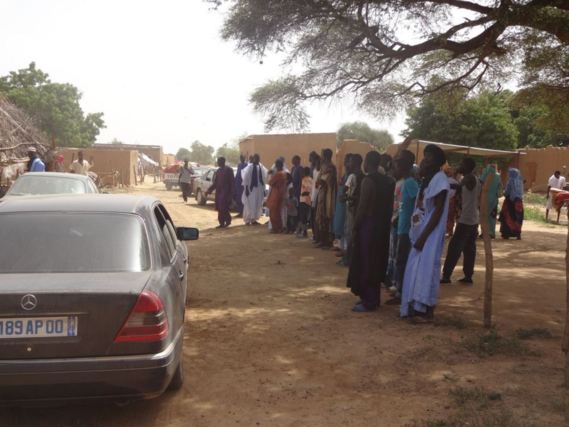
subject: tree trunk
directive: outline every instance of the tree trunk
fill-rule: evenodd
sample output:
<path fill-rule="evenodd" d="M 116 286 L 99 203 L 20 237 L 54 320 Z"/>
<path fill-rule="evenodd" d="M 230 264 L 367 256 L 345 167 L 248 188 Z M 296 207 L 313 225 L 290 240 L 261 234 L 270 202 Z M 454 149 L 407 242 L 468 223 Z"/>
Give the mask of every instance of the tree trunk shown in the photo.
<path fill-rule="evenodd" d="M 489 175 L 486 180 L 482 188 L 480 206 L 480 220 L 484 244 L 485 256 L 485 279 L 484 302 L 484 328 L 492 328 L 492 298 L 493 276 L 493 261 L 492 242 L 489 230 L 488 216 L 489 212 L 488 201 L 488 191 L 493 177 Z"/>
<path fill-rule="evenodd" d="M 565 354 L 565 387 L 569 388 L 569 231 L 567 236 L 566 255 L 566 313 L 565 328 L 563 337 L 562 342 L 562 349 Z M 569 218 L 569 211 L 568 213 L 568 220 Z"/>

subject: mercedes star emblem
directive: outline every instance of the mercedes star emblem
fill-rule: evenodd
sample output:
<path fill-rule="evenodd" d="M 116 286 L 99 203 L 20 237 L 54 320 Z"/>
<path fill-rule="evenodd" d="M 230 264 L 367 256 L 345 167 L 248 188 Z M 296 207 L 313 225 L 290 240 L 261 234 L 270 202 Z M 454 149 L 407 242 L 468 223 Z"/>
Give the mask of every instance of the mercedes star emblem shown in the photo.
<path fill-rule="evenodd" d="M 35 309 L 38 303 L 38 300 L 36 296 L 32 294 L 27 294 L 22 297 L 21 302 L 21 307 L 25 310 L 29 311 Z"/>

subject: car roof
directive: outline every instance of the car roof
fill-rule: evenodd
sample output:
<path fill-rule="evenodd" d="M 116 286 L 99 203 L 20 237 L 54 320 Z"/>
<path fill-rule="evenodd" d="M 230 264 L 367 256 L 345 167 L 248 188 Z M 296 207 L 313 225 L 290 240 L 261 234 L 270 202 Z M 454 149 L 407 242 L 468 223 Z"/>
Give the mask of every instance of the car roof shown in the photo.
<path fill-rule="evenodd" d="M 38 177 L 61 178 L 68 179 L 72 179 L 84 181 L 86 180 L 90 180 L 89 176 L 85 175 L 72 173 L 50 172 L 29 172 L 19 176 L 29 178 Z"/>
<path fill-rule="evenodd" d="M 73 195 L 65 194 L 59 195 L 40 195 L 32 197 L 16 197 L 5 199 L 0 199 L 0 214 L 4 213 L 25 212 L 92 212 L 115 213 L 132 213 L 141 214 L 152 206 L 158 199 L 148 196 L 121 195 L 103 194 L 77 194 Z"/>

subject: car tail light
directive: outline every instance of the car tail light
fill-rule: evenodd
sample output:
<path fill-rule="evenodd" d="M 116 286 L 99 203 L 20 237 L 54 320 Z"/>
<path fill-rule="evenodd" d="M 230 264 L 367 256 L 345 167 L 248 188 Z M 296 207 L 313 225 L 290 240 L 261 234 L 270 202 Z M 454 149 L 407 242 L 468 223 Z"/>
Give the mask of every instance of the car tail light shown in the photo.
<path fill-rule="evenodd" d="M 134 307 L 129 314 L 128 318 L 115 338 L 115 343 L 134 342 L 150 342 L 159 341 L 166 337 L 168 333 L 168 323 L 162 302 L 159 297 L 155 293 L 148 291 L 143 291 L 139 296 L 137 301 Z"/>

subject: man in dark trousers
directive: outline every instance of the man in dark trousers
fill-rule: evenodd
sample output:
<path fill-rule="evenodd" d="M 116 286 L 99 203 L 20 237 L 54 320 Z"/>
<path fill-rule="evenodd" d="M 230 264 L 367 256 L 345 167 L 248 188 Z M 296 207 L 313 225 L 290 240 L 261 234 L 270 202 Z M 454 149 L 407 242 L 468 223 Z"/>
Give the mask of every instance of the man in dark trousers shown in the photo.
<path fill-rule="evenodd" d="M 464 284 L 472 284 L 476 254 L 476 242 L 478 235 L 480 194 L 481 190 L 481 184 L 479 179 L 473 174 L 476 164 L 472 158 L 464 158 L 458 172 L 464 175 L 459 188 L 460 206 L 460 213 L 457 222 L 457 226 L 449 244 L 446 258 L 441 279 L 441 283 L 446 284 L 451 283 L 451 277 L 454 270 L 461 255 L 463 255 L 463 267 L 464 277 L 458 281 Z"/>
<path fill-rule="evenodd" d="M 242 171 L 248 165 L 245 159 L 246 159 L 245 155 L 241 154 L 240 157 L 240 162 L 237 167 L 234 182 L 234 201 L 237 207 L 238 215 L 234 218 L 242 218 L 244 206 L 242 200 L 243 193 L 244 191 L 242 175 Z"/>
<path fill-rule="evenodd" d="M 230 207 L 233 198 L 234 180 L 233 168 L 226 166 L 226 161 L 224 157 L 219 157 L 217 161 L 218 169 L 216 172 L 212 186 L 206 191 L 206 196 L 215 191 L 215 204 L 218 215 L 219 226 L 216 228 L 227 228 L 231 223 Z"/>
<path fill-rule="evenodd" d="M 300 190 L 301 188 L 302 174 L 301 157 L 295 154 L 292 158 L 292 167 L 290 172 L 292 177 L 292 181 L 294 192 L 295 197 L 300 201 Z"/>
<path fill-rule="evenodd" d="M 378 171 L 381 158 L 379 152 L 371 151 L 365 157 L 364 168 L 366 175 L 362 182 L 356 214 L 354 221 L 353 250 L 347 284 L 351 291 L 361 299 L 351 311 L 358 312 L 370 312 L 376 310 L 380 303 L 380 284 L 384 280 L 388 261 L 391 220 L 393 205 L 395 183 L 393 179 Z"/>
<path fill-rule="evenodd" d="M 182 196 L 185 203 L 190 196 L 192 191 L 191 187 L 192 177 L 194 173 L 193 169 L 189 165 L 188 160 L 184 160 L 184 165 L 180 169 L 179 180 L 179 184 L 182 191 Z"/>

